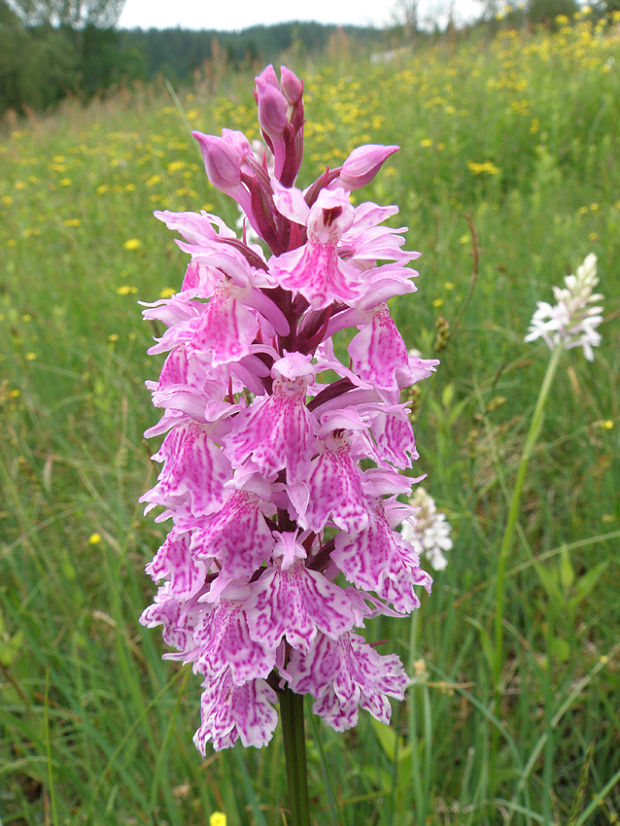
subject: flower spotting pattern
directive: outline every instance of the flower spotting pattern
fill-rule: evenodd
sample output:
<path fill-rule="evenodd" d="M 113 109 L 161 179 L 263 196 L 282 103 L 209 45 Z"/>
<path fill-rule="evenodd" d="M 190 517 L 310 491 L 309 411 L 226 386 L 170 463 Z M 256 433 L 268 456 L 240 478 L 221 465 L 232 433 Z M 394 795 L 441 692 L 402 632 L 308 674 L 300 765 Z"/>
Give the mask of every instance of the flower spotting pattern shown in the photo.
<path fill-rule="evenodd" d="M 162 465 L 156 484 L 141 498 L 171 529 L 146 571 L 160 587 L 140 619 L 147 627 L 162 626 L 163 639 L 173 650 L 164 657 L 190 663 L 202 680 L 201 724 L 193 739 L 200 752 L 231 747 L 237 740 L 259 748 L 269 742 L 276 726 L 278 693 L 285 687 L 314 697 L 314 711 L 339 732 L 356 724 L 360 707 L 388 723 L 391 697 L 402 699 L 409 680 L 397 655 L 379 653 L 359 632 L 374 615 L 404 616 L 419 605 L 418 588 L 431 589 L 431 578 L 419 565 L 419 549 L 397 529 L 415 510 L 405 502 L 416 479 L 405 473 L 418 457 L 411 422 L 400 392 L 431 375 L 438 362 L 410 354 L 390 314 L 388 299 L 413 292 L 416 272 L 407 266 L 419 253 L 403 251 L 405 227 L 394 229 L 384 223 L 398 211 L 369 202 L 352 203 L 351 192 L 370 182 L 397 147 L 371 145 L 355 148 L 340 168 L 328 169 L 303 190 L 295 185 L 303 154 L 304 111 L 301 80 L 283 66 L 279 78 L 271 65 L 256 79 L 255 94 L 264 146 L 252 145 L 242 133 L 225 129 L 220 137 L 196 133 L 210 183 L 234 199 L 242 215 L 239 236 L 218 217 L 208 213 L 154 213 L 179 236 L 177 243 L 189 258 L 181 289 L 145 306 L 143 316 L 165 330 L 148 352 L 167 354 L 158 380 L 146 383 L 163 418 L 145 434 L 165 437 L 153 458 Z M 344 329 L 352 330 L 345 364 L 336 356 L 332 337 Z"/>

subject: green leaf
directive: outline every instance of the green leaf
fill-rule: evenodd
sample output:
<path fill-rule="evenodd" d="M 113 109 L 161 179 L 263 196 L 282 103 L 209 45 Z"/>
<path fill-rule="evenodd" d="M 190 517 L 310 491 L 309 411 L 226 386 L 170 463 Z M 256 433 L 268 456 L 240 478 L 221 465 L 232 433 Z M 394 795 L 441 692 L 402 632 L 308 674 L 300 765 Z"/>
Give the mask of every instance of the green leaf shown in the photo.
<path fill-rule="evenodd" d="M 10 667 L 18 654 L 22 646 L 24 638 L 24 633 L 20 630 L 7 641 L 0 641 L 0 664 L 6 667 Z"/>
<path fill-rule="evenodd" d="M 554 637 L 551 642 L 551 653 L 559 662 L 566 662 L 569 660 L 571 652 L 571 648 L 568 642 L 564 638 L 558 637 Z"/>
<path fill-rule="evenodd" d="M 560 553 L 559 569 L 560 571 L 560 580 L 562 587 L 566 590 L 570 590 L 575 580 L 575 573 L 570 558 L 568 550 L 564 546 Z"/>
<path fill-rule="evenodd" d="M 442 398 L 442 404 L 444 408 L 449 408 L 454 398 L 454 385 L 451 383 L 449 383 L 444 386 L 442 393 L 441 400 Z"/>
<path fill-rule="evenodd" d="M 394 761 L 396 749 L 396 740 L 397 736 L 395 730 L 389 726 L 382 723 L 374 718 L 371 718 L 371 724 L 382 748 L 384 752 L 391 761 Z"/>
<path fill-rule="evenodd" d="M 547 594 L 548 598 L 554 602 L 557 608 L 561 608 L 564 604 L 565 598 L 553 573 L 541 563 L 536 563 L 534 567 L 542 585 Z"/>
<path fill-rule="evenodd" d="M 597 564 L 579 579 L 574 589 L 574 595 L 570 601 L 571 606 L 575 607 L 589 595 L 607 568 L 609 563 L 609 559 Z"/>

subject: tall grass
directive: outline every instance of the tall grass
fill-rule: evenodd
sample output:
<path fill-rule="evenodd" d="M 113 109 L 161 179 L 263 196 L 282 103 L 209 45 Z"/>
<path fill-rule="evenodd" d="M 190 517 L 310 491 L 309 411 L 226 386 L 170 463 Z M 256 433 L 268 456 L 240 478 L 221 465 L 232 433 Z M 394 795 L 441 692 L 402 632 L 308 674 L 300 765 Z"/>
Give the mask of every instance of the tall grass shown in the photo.
<path fill-rule="evenodd" d="M 443 362 L 416 402 L 416 433 L 427 486 L 456 529 L 449 567 L 436 575 L 433 594 L 411 620 L 376 620 L 371 634 L 400 652 L 415 678 L 389 729 L 363 714 L 355 731 L 338 736 L 309 715 L 308 767 L 315 824 L 357 825 L 614 823 L 620 809 L 618 625 L 619 618 L 618 318 L 620 49 L 615 32 L 592 28 L 586 19 L 553 35 L 504 32 L 493 40 L 438 44 L 379 67 L 360 57 L 295 70 L 305 76 L 308 129 L 302 182 L 342 159 L 359 142 L 401 143 L 401 151 L 362 197 L 400 205 L 412 247 L 421 249 L 419 292 L 392 307 L 409 345 Z M 269 826 L 286 822 L 281 735 L 264 751 L 235 749 L 201 760 L 190 740 L 199 720 L 199 685 L 190 671 L 162 662 L 160 638 L 137 625 L 153 587 L 142 571 L 164 534 L 144 517 L 136 501 L 157 474 L 141 434 L 155 419 L 143 382 L 159 371 L 144 354 L 154 331 L 140 321 L 136 299 L 152 300 L 180 283 L 184 260 L 150 211 L 211 208 L 234 225 L 236 210 L 207 185 L 186 125 L 208 132 L 231 126 L 256 136 L 250 80 L 222 80 L 219 93 L 178 90 L 178 104 L 158 89 L 121 93 L 117 99 L 17 127 L 1 142 L 0 402 L 2 411 L 0 533 L 0 820 L 5 824 L 205 824 L 211 811 L 224 811 L 230 824 Z M 592 249 L 597 254 L 606 310 L 602 345 L 591 365 L 573 350 L 562 358 L 538 446 L 531 457 L 502 591 L 503 642 L 497 703 L 493 631 L 498 556 L 517 466 L 548 357 L 543 348 L 522 343 L 532 310 Z M 451 325 L 446 347 L 435 332 L 440 316 Z"/>

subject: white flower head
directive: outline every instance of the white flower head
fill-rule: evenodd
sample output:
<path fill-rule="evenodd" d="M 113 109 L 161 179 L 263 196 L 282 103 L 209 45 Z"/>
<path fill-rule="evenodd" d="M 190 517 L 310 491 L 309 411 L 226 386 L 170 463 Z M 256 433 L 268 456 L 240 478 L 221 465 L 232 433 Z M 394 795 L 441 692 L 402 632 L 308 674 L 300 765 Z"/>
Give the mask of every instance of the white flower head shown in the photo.
<path fill-rule="evenodd" d="M 554 349 L 560 346 L 566 349 L 581 346 L 586 360 L 593 361 L 593 347 L 600 345 L 601 337 L 596 329 L 602 320 L 602 306 L 591 306 L 602 300 L 603 296 L 592 291 L 598 283 L 597 270 L 597 256 L 591 252 L 577 269 L 576 275 L 568 275 L 565 279 L 565 288 L 553 286 L 555 305 L 540 301 L 532 318 L 525 341 L 531 341 L 542 337 L 549 348 Z"/>
<path fill-rule="evenodd" d="M 426 556 L 434 570 L 442 570 L 447 567 L 448 561 L 442 552 L 451 550 L 453 543 L 450 535 L 452 528 L 444 513 L 437 510 L 434 500 L 423 488 L 418 486 L 413 496 L 410 500 L 410 504 L 417 509 L 416 513 L 403 523 L 402 532 L 403 537 L 412 544 L 417 552 Z"/>

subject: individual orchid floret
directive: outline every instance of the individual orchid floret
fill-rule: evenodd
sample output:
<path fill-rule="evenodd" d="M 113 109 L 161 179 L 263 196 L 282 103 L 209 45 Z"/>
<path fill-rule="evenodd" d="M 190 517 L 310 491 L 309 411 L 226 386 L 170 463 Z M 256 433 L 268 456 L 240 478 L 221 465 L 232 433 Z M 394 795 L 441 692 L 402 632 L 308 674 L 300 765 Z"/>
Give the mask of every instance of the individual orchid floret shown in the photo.
<path fill-rule="evenodd" d="M 337 731 L 344 731 L 357 723 L 359 705 L 370 711 L 376 718 L 385 723 L 389 722 L 390 708 L 387 696 L 403 699 L 409 679 L 396 655 L 381 655 L 357 634 L 347 633 L 334 640 L 322 635 L 309 654 L 294 650 L 287 668 L 287 674 L 291 688 L 298 693 L 311 693 L 315 698 L 314 711 Z"/>
<path fill-rule="evenodd" d="M 273 649 L 277 647 L 284 636 L 292 647 L 306 653 L 312 649 L 318 631 L 334 639 L 353 627 L 354 616 L 347 593 L 342 588 L 331 582 L 322 574 L 305 566 L 301 560 L 286 569 L 277 564 L 260 572 L 261 576 L 250 585 L 250 594 L 246 607 L 251 637 Z"/>
<path fill-rule="evenodd" d="M 273 688 L 263 679 L 252 680 L 240 686 L 235 685 L 230 672 L 224 670 L 215 679 L 207 678 L 203 684 L 205 689 L 201 698 L 201 725 L 194 735 L 194 743 L 199 752 L 205 757 L 207 743 L 210 742 L 215 750 L 219 750 L 232 747 L 239 738 L 244 746 L 264 747 L 270 741 L 277 724 L 278 718 L 275 707 L 277 696 Z"/>
<path fill-rule="evenodd" d="M 306 224 L 308 241 L 304 246 L 282 255 L 273 261 L 270 270 L 283 288 L 300 292 L 315 311 L 338 301 L 349 304 L 361 294 L 359 271 L 347 261 L 339 257 L 337 246 L 343 233 L 350 227 L 354 219 L 354 210 L 344 189 L 331 190 L 322 190 L 314 205 L 308 210 Z"/>
<path fill-rule="evenodd" d="M 377 615 L 400 617 L 419 607 L 421 589 L 431 590 L 431 578 L 419 563 L 424 554 L 436 568 L 440 550 L 448 550 L 445 518 L 423 523 L 423 503 L 414 508 L 404 502 L 419 479 L 404 473 L 419 458 L 404 389 L 430 376 L 438 363 L 409 350 L 389 311 L 389 300 L 415 292 L 410 262 L 420 254 L 404 249 L 404 228 L 385 225 L 398 211 L 396 207 L 351 203 L 350 191 L 369 183 L 397 147 L 368 145 L 352 151 L 340 170 L 327 170 L 305 189 L 293 186 L 303 154 L 303 84 L 289 69 L 268 67 L 255 79 L 258 120 L 266 145 L 253 146 L 241 132 L 224 129 L 220 138 L 196 132 L 210 182 L 235 200 L 242 214 L 238 234 L 211 213 L 157 212 L 155 216 L 180 236 L 176 244 L 189 258 L 179 291 L 144 307 L 144 319 L 163 328 L 148 353 L 166 356 L 158 379 L 147 382 L 154 406 L 163 409 L 162 417 L 145 435 L 164 437 L 153 459 L 162 464 L 157 479 L 140 501 L 171 529 L 146 569 L 159 588 L 140 620 L 147 627 L 161 626 L 164 641 L 173 650 L 163 656 L 189 664 L 202 677 L 201 722 L 193 740 L 202 754 L 241 743 L 261 748 L 270 741 L 278 719 L 275 704 L 288 702 L 295 693 L 311 693 L 315 712 L 339 732 L 355 724 L 361 706 L 386 724 L 391 713 L 390 698 L 402 699 L 408 678 L 396 654 L 381 655 L 356 632 Z M 422 533 L 413 539 L 406 538 L 416 525 Z"/>
<path fill-rule="evenodd" d="M 413 515 L 402 524 L 402 535 L 413 547 L 419 554 L 423 554 L 429 561 L 434 570 L 444 570 L 449 562 L 443 553 L 452 549 L 453 543 L 451 536 L 452 528 L 443 512 L 438 511 L 434 499 L 419 485 L 410 501 L 411 505 L 416 509 Z"/>
<path fill-rule="evenodd" d="M 401 377 L 403 373 L 409 378 L 409 358 L 407 348 L 390 314 L 387 304 L 384 303 L 375 308 L 373 312 L 368 313 L 359 333 L 350 342 L 348 350 L 352 360 L 352 369 L 364 379 L 371 382 L 383 390 L 398 390 L 403 383 Z M 407 385 L 412 382 L 405 380 Z"/>
<path fill-rule="evenodd" d="M 237 420 L 236 426 L 226 441 L 226 452 L 237 468 L 245 462 L 250 462 L 262 475 L 269 476 L 286 468 L 288 480 L 293 481 L 307 472 L 314 445 L 315 420 L 305 404 L 306 393 L 313 374 L 313 369 L 308 358 L 298 352 L 279 359 L 272 367 L 273 384 L 271 394 L 254 402 Z"/>
<path fill-rule="evenodd" d="M 603 299 L 602 295 L 593 292 L 599 280 L 597 276 L 597 256 L 591 252 L 578 268 L 576 274 L 565 276 L 565 288 L 553 286 L 554 296 L 557 302 L 554 306 L 546 302 L 537 302 L 537 308 L 531 320 L 529 329 L 524 341 L 532 341 L 542 337 L 549 348 L 563 347 L 565 349 L 581 346 L 586 360 L 593 361 L 593 347 L 600 345 L 601 337 L 596 329 L 602 320 L 602 306 L 594 306 Z"/>

